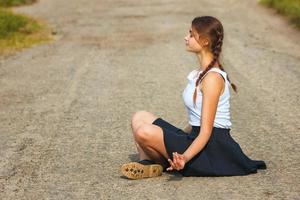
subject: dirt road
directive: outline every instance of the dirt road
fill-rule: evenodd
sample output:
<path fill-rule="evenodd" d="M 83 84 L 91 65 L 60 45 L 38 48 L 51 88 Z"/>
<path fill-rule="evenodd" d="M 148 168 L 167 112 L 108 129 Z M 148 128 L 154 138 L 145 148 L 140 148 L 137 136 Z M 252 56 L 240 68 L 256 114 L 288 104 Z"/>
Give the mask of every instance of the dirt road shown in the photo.
<path fill-rule="evenodd" d="M 299 199 L 300 193 L 299 147 L 300 69 L 300 34 L 287 25 L 286 21 L 269 10 L 258 6 L 254 0 L 229 0 L 145 1 L 131 0 L 127 1 L 77 0 L 40 0 L 40 2 L 31 6 L 16 8 L 16 11 L 28 14 L 48 21 L 58 33 L 54 42 L 25 50 L 7 58 L 0 58 L 0 122 L 0 199 L 263 199 Z M 232 137 L 239 143 L 246 154 L 253 159 L 265 159 L 268 169 L 249 176 L 231 177 L 182 177 L 178 174 L 164 173 L 162 177 L 134 181 L 123 178 L 119 171 L 121 164 L 137 159 L 130 126 L 131 115 L 137 110 L 147 110 L 182 128 L 187 124 L 187 116 L 182 99 L 182 92 L 187 83 L 186 75 L 198 66 L 196 56 L 185 51 L 184 38 L 194 17 L 200 15 L 214 15 L 222 21 L 225 29 L 223 64 L 231 79 L 238 86 L 239 94 L 231 93 Z"/>

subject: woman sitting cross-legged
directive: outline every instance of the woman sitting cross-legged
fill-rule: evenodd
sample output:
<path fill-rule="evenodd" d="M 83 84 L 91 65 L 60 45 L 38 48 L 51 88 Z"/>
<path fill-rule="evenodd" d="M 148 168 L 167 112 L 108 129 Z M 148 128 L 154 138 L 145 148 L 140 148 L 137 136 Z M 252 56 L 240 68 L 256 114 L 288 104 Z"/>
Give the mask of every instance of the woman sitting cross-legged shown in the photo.
<path fill-rule="evenodd" d="M 188 83 L 182 94 L 184 103 L 188 114 L 189 124 L 184 130 L 176 127 L 160 117 L 146 111 L 139 111 L 135 113 L 132 118 L 132 127 L 134 139 L 139 153 L 139 161 L 126 163 L 121 166 L 121 172 L 127 177 L 131 179 L 136 179 L 161 176 L 162 172 L 176 170 L 184 176 L 228 176 L 245 175 L 257 173 L 257 169 L 267 169 L 265 162 L 261 160 L 252 160 L 244 153 L 239 145 L 231 136 L 230 132 L 232 124 L 230 118 L 230 85 L 236 93 L 236 86 L 230 82 L 229 78 L 219 60 L 224 36 L 223 27 L 219 20 L 210 16 L 201 16 L 193 19 L 189 32 L 185 39 L 187 51 L 195 53 L 199 61 L 200 67 L 190 72 L 187 77 Z"/>

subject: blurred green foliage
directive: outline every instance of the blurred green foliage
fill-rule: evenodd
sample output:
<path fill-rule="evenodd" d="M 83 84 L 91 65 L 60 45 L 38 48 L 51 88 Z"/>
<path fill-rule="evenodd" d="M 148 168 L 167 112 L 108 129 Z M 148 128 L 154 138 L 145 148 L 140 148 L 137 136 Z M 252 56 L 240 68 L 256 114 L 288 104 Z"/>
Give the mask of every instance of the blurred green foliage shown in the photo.
<path fill-rule="evenodd" d="M 40 27 L 37 22 L 33 21 L 26 17 L 21 15 L 15 14 L 8 10 L 0 9 L 0 39 L 3 39 L 9 37 L 13 34 L 17 32 L 25 34 L 30 34 L 35 31 L 37 31 Z"/>
<path fill-rule="evenodd" d="M 31 4 L 37 1 L 35 0 L 0 0 L 0 6 L 4 7 L 15 6 L 23 5 L 27 4 Z"/>
<path fill-rule="evenodd" d="M 46 24 L 39 20 L 33 19 L 25 15 L 21 14 L 16 14 L 12 12 L 10 8 L 0 7 L 0 55 L 4 55 L 13 53 L 17 50 L 32 46 L 34 44 L 46 42 L 51 40 L 51 31 L 46 25 Z"/>
<path fill-rule="evenodd" d="M 288 17 L 292 23 L 293 24 L 298 28 L 300 29 L 300 0 L 261 0 L 260 3 L 269 7 L 271 7 L 275 9 L 280 13 Z"/>

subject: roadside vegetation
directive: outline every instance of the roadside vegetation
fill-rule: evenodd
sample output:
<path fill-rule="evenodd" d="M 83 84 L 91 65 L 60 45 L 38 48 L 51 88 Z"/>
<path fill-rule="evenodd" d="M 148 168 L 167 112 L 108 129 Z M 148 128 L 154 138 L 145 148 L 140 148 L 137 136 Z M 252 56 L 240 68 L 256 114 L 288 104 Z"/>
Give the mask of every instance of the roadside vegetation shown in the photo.
<path fill-rule="evenodd" d="M 29 4 L 35 3 L 38 0 L 0 0 L 0 6 L 4 7 L 17 6 Z"/>
<path fill-rule="evenodd" d="M 0 55 L 9 54 L 21 49 L 32 46 L 33 44 L 42 43 L 51 40 L 50 34 L 51 32 L 49 28 L 43 22 L 24 15 L 15 13 L 11 10 L 10 6 L 18 6 L 35 2 L 35 0 L 0 0 Z"/>
<path fill-rule="evenodd" d="M 300 31 L 300 0 L 260 0 L 260 3 L 264 5 L 275 9 L 279 13 L 288 17 L 292 25 L 293 25 L 299 29 Z"/>

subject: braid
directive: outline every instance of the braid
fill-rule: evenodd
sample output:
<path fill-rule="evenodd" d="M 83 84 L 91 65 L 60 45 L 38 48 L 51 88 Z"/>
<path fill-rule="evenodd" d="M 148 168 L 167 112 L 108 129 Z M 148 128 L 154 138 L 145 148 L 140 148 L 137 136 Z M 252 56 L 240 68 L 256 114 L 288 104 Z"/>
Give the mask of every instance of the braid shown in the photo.
<path fill-rule="evenodd" d="M 237 92 L 237 88 L 235 84 L 231 83 L 230 79 L 229 78 L 228 74 L 227 73 L 227 78 L 231 85 L 234 91 Z M 221 70 L 225 72 L 224 68 L 223 67 L 219 61 L 219 66 Z M 223 41 L 223 34 L 221 34 L 222 36 L 221 35 Z M 222 46 L 222 42 L 221 40 L 221 44 Z"/>
<path fill-rule="evenodd" d="M 234 91 L 237 92 L 237 88 L 235 84 L 233 82 L 232 84 L 230 80 L 228 75 L 227 73 L 227 78 L 231 85 Z M 220 69 L 225 72 L 225 71 L 222 65 L 219 63 Z"/>
<path fill-rule="evenodd" d="M 213 51 L 212 50 L 213 55 L 213 59 L 205 70 L 201 73 L 196 81 L 195 86 L 194 95 L 193 93 L 193 98 L 194 108 L 196 104 L 197 92 L 197 87 L 202 80 L 202 79 L 207 72 L 214 66 L 217 61 L 218 61 L 222 46 L 223 42 L 223 32 L 222 30 L 220 31 L 216 31 L 216 36 L 218 39 L 215 44 L 214 46 L 212 43 L 212 47 Z"/>
<path fill-rule="evenodd" d="M 223 27 L 220 21 L 217 19 L 211 16 L 200 16 L 202 17 L 197 17 L 193 19 L 192 24 L 192 28 L 195 28 L 198 33 L 198 34 L 203 35 L 201 34 L 208 36 L 209 40 L 209 48 L 211 51 L 213 55 L 213 59 L 212 60 L 209 64 L 204 71 L 201 72 L 195 83 L 195 88 L 193 96 L 194 109 L 196 105 L 197 92 L 197 88 L 203 78 L 209 70 L 214 67 L 217 62 L 218 64 L 220 69 L 225 72 L 224 68 L 223 67 L 220 63 L 219 58 L 221 53 L 223 42 L 224 33 L 223 32 Z M 229 78 L 227 74 L 228 83 L 229 81 L 234 91 L 237 92 L 237 89 L 235 84 L 231 83 Z"/>

